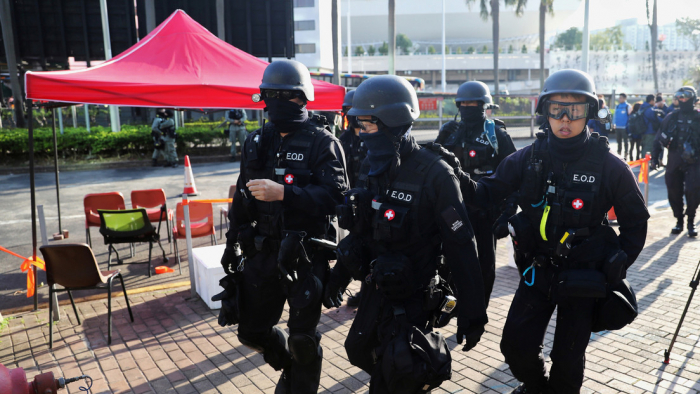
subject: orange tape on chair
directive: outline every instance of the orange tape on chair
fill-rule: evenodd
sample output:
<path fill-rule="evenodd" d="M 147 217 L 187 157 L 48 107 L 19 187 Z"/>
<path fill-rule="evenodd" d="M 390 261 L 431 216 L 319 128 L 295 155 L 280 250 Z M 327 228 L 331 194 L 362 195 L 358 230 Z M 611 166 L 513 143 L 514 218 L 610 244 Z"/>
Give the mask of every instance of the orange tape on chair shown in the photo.
<path fill-rule="evenodd" d="M 35 279 L 33 271 L 31 268 L 32 265 L 37 266 L 36 267 L 45 271 L 46 270 L 45 263 L 42 259 L 37 256 L 35 260 L 28 258 L 24 257 L 9 250 L 1 246 L 0 245 L 0 250 L 14 256 L 24 260 L 21 265 L 20 268 L 22 272 L 27 272 L 27 298 L 34 296 L 34 290 L 36 278 Z"/>

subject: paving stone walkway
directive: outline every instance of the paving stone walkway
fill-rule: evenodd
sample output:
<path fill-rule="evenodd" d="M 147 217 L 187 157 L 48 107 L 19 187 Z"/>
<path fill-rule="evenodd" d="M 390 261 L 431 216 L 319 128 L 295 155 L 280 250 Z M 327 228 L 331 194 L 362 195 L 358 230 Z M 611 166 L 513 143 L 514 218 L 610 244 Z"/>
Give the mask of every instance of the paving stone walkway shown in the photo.
<path fill-rule="evenodd" d="M 112 346 L 107 346 L 106 300 L 77 304 L 83 322 L 79 326 L 70 307 L 62 307 L 63 319 L 55 325 L 53 350 L 48 348 L 48 312 L 44 310 L 8 316 L 7 326 L 0 330 L 0 362 L 9 368 L 23 367 L 30 376 L 51 370 L 56 376 L 74 377 L 85 373 L 94 379 L 92 393 L 273 393 L 279 374 L 264 363 L 262 356 L 241 345 L 236 336 L 236 328 L 219 328 L 216 315 L 201 300 L 189 298 L 189 288 L 130 295 L 135 322 L 129 322 L 123 296 L 113 299 L 114 326 Z M 668 346 L 691 290 L 688 286 L 699 257 L 700 240 L 688 238 L 685 234 L 671 236 L 669 230 L 675 222 L 668 210 L 654 213 L 649 225 L 647 244 L 639 259 L 629 270 L 628 277 L 636 290 L 641 314 L 634 323 L 620 331 L 592 334 L 588 349 L 584 393 L 700 393 L 700 358 L 696 353 L 700 338 L 700 295 L 694 300 L 675 346 L 670 366 L 663 364 L 663 351 Z M 433 393 L 508 393 L 516 384 L 499 350 L 500 336 L 518 279 L 516 270 L 507 266 L 508 249 L 503 242 L 499 244 L 496 283 L 488 311 L 490 321 L 480 343 L 470 352 L 461 352 L 456 343 L 454 322 L 444 329 L 453 357 L 453 378 Z M 324 361 L 320 393 L 368 392 L 369 375 L 348 363 L 343 343 L 356 311 L 345 307 L 335 310 L 325 310 L 318 329 L 323 333 Z M 545 355 L 551 350 L 554 323 L 552 319 L 545 341 Z M 72 383 L 66 392 L 77 393 L 84 383 Z"/>

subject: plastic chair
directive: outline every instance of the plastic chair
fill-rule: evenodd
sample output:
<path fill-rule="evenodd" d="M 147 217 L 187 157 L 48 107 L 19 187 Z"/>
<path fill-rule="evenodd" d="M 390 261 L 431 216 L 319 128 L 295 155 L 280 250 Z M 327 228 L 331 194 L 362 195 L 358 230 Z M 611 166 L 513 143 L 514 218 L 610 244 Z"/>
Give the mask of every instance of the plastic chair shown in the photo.
<path fill-rule="evenodd" d="M 166 225 L 168 241 L 170 245 L 170 252 L 172 252 L 171 231 L 170 233 L 171 224 L 173 217 L 173 211 L 167 208 L 166 201 L 166 196 L 163 189 L 149 189 L 145 190 L 135 190 L 131 192 L 131 198 L 132 208 L 145 208 L 149 219 L 152 223 L 159 222 L 158 232 L 160 235 L 160 223 L 162 220 L 166 220 Z"/>
<path fill-rule="evenodd" d="M 84 209 L 86 217 L 86 222 L 85 226 L 86 230 L 86 242 L 92 247 L 89 227 L 100 227 L 100 219 L 97 210 L 99 209 L 114 210 L 121 210 L 125 209 L 125 202 L 122 193 L 118 192 L 110 192 L 106 193 L 101 193 L 87 194 L 84 198 Z"/>
<path fill-rule="evenodd" d="M 220 207 L 220 239 L 222 239 L 223 233 L 223 223 L 225 219 L 227 226 L 227 230 L 229 227 L 228 214 L 232 206 L 232 202 L 230 202 L 224 207 Z M 231 185 L 229 189 L 229 193 L 228 198 L 233 199 L 236 191 L 236 185 Z"/>
<path fill-rule="evenodd" d="M 152 247 L 154 242 L 157 242 L 163 254 L 163 261 L 167 263 L 168 259 L 160 243 L 160 237 L 158 232 L 160 228 L 160 222 L 158 229 L 153 227 L 144 208 L 124 210 L 97 210 L 101 221 L 100 232 L 103 235 L 105 244 L 109 245 L 108 262 L 108 270 L 111 265 L 111 254 L 113 249 L 117 257 L 117 264 L 123 264 L 123 260 L 119 259 L 119 256 L 114 244 L 125 243 L 131 244 L 141 242 L 149 242 L 149 257 L 147 262 L 132 262 L 132 264 L 148 263 L 148 276 L 152 277 L 151 262 Z"/>
<path fill-rule="evenodd" d="M 108 344 L 111 344 L 112 328 L 111 297 L 113 280 L 118 277 L 121 283 L 128 311 L 132 322 L 134 321 L 122 275 L 119 270 L 109 271 L 100 271 L 98 264 L 92 251 L 87 244 L 58 244 L 39 247 L 46 263 L 46 271 L 49 288 L 49 300 L 53 300 L 53 293 L 67 291 L 79 325 L 81 323 L 71 291 L 76 290 L 99 289 L 107 290 L 108 294 Z M 52 348 L 53 340 L 53 302 L 49 301 L 49 323 L 50 327 L 49 342 L 49 348 Z M 55 289 L 55 284 L 61 285 L 64 289 Z"/>
<path fill-rule="evenodd" d="M 195 201 L 191 201 L 189 205 L 191 238 L 210 236 L 213 245 L 217 244 L 213 214 L 213 208 L 212 203 L 199 203 Z M 177 240 L 180 239 L 186 239 L 186 234 L 184 214 L 184 209 L 181 202 L 178 202 L 176 207 L 175 216 L 175 226 L 172 228 L 175 247 L 175 252 L 177 259 L 179 265 L 180 263 Z"/>

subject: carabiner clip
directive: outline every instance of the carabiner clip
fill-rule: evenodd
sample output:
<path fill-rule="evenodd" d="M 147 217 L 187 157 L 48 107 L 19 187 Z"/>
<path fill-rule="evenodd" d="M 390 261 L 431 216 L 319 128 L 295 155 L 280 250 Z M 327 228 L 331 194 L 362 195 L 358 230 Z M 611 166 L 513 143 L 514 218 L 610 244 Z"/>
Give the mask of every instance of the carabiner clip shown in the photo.
<path fill-rule="evenodd" d="M 524 271 L 522 275 L 523 277 L 526 277 L 527 273 L 531 270 L 532 270 L 532 275 L 531 280 L 529 283 L 526 278 L 524 279 L 524 283 L 528 286 L 530 287 L 534 285 L 535 281 L 535 268 L 534 263 Z"/>

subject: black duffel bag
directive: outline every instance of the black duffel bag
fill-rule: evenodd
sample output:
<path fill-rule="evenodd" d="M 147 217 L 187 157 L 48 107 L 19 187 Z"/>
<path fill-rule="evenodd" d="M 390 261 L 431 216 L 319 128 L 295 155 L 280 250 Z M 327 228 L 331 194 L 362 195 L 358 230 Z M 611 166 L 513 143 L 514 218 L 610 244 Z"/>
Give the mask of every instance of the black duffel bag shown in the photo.
<path fill-rule="evenodd" d="M 634 321 L 638 314 L 638 307 L 635 293 L 628 280 L 624 279 L 618 284 L 608 290 L 606 298 L 602 299 L 597 302 L 594 314 L 594 318 L 591 330 L 594 332 L 619 330 Z"/>

